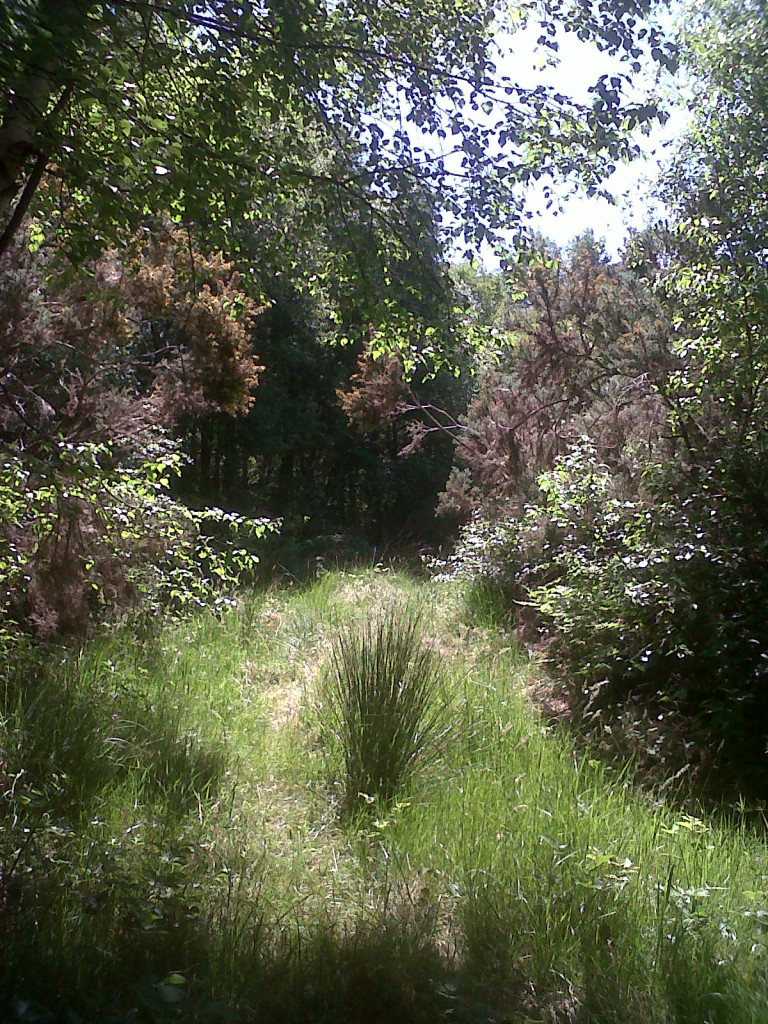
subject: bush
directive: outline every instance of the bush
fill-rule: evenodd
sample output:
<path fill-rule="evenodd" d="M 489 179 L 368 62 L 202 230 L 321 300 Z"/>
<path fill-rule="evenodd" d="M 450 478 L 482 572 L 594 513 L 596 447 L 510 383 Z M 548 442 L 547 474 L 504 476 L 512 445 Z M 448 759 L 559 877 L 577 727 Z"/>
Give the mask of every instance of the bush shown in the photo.
<path fill-rule="evenodd" d="M 334 645 L 329 670 L 323 686 L 322 701 L 330 730 L 340 746 L 343 760 L 345 814 L 360 809 L 373 800 L 389 800 L 399 792 L 419 765 L 440 755 L 452 729 L 451 703 L 443 691 L 441 662 L 437 654 L 423 643 L 421 637 L 422 614 L 410 605 L 394 606 L 374 621 L 339 634 Z"/>
<path fill-rule="evenodd" d="M 175 610 L 214 603 L 253 579 L 259 562 L 253 547 L 277 524 L 264 520 L 254 520 L 216 508 L 195 511 L 169 497 L 170 479 L 180 471 L 181 458 L 175 443 L 160 435 L 147 441 L 143 456 L 120 461 L 112 444 L 50 443 L 48 464 L 19 452 L 7 454 L 0 466 L 0 502 L 6 513 L 0 528 L 0 651 L 12 648 L 24 630 L 45 639 L 84 633 L 93 620 L 131 610 L 141 610 L 152 616 L 162 609 Z"/>
<path fill-rule="evenodd" d="M 3 442 L 0 485 L 0 654 L 26 630 L 46 639 L 81 633 L 108 614 L 143 607 L 148 611 L 208 602 L 211 580 L 230 589 L 253 570 L 253 538 L 262 535 L 266 526 L 216 509 L 196 512 L 169 497 L 170 477 L 178 475 L 183 461 L 174 433 L 191 416 L 216 411 L 234 415 L 248 410 L 260 371 L 250 343 L 252 325 L 260 310 L 242 289 L 238 275 L 220 256 L 198 253 L 186 231 L 160 226 L 149 236 L 142 232 L 131 249 L 104 252 L 74 271 L 53 238 L 20 239 L 0 259 L 0 430 Z"/>
<path fill-rule="evenodd" d="M 627 749 L 645 741 L 626 715 L 629 708 L 644 716 L 650 709 L 657 720 L 676 718 L 676 729 L 695 741 L 696 761 L 716 760 L 712 781 L 764 791 L 768 729 L 768 633 L 764 611 L 768 594 L 765 531 L 738 482 L 735 462 L 717 464 L 696 478 L 696 489 L 685 490 L 686 479 L 677 469 L 657 468 L 645 478 L 646 495 L 629 496 L 587 442 L 580 443 L 539 478 L 540 495 L 519 517 L 471 525 L 452 565 L 473 580 L 469 593 L 473 607 L 483 595 L 506 600 L 518 619 L 525 613 L 537 636 L 546 636 L 550 659 L 570 682 L 572 709 L 601 715 L 612 722 L 614 742 L 619 718 L 638 734 L 622 741 Z M 756 479 L 766 461 L 754 453 L 750 479 Z M 647 766 L 651 739 L 644 750 L 633 750 Z"/>

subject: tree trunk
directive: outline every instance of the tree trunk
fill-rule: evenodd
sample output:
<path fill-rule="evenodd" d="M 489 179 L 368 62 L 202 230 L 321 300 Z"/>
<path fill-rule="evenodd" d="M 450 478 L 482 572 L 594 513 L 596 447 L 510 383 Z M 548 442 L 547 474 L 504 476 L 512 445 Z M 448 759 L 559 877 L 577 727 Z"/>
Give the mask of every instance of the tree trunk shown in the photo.
<path fill-rule="evenodd" d="M 72 60 L 75 50 L 87 37 L 87 14 L 94 0 L 38 0 L 36 30 L 30 32 L 25 43 L 19 45 L 21 69 L 14 81 L 0 83 L 6 96 L 0 113 L 0 226 L 3 250 L 8 248 L 38 185 L 55 142 L 55 130 L 59 112 L 74 87 Z M 19 203 L 20 216 L 14 216 L 13 203 L 31 169 L 27 184 Z"/>
<path fill-rule="evenodd" d="M 198 497 L 207 501 L 211 491 L 211 473 L 212 453 L 211 449 L 212 433 L 210 422 L 201 419 L 199 425 L 199 440 L 200 438 L 198 461 Z"/>
<path fill-rule="evenodd" d="M 36 73 L 26 71 L 11 89 L 0 131 L 0 221 L 4 224 L 8 218 L 13 200 L 21 187 L 25 169 L 31 157 L 37 158 L 42 151 L 42 130 L 45 124 L 45 114 L 54 86 L 53 68 L 49 74 L 43 71 Z"/>

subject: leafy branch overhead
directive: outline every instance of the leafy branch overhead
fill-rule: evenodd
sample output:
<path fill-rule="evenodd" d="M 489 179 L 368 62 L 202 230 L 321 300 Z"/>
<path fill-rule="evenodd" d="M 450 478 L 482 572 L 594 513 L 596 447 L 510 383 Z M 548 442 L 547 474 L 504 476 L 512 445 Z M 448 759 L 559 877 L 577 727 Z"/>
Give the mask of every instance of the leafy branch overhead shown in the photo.
<path fill-rule="evenodd" d="M 115 5 L 86 0 L 11 0 L 0 15 L 0 249 L 7 247 L 30 207 L 53 209 L 81 244 L 92 224 L 91 240 L 101 244 L 162 208 L 178 219 L 203 217 L 221 239 L 243 215 L 259 219 L 261 207 L 308 188 L 329 210 L 342 201 L 360 216 L 392 224 L 410 250 L 421 240 L 409 238 L 398 213 L 404 197 L 424 192 L 438 202 L 437 221 L 475 245 L 501 228 L 519 224 L 522 184 L 539 175 L 573 174 L 595 189 L 600 173 L 632 150 L 627 135 L 634 127 L 647 128 L 659 114 L 654 103 L 629 99 L 626 90 L 644 52 L 661 65 L 672 66 L 676 57 L 651 20 L 652 0 L 620 3 L 554 0 L 512 8 L 492 0 L 457 0 L 449 5 L 433 0 L 375 7 L 358 0 L 326 5 L 274 0 L 270 3 L 172 0 L 120 0 Z M 541 47 L 555 60 L 558 25 L 624 58 L 628 70 L 595 83 L 591 105 L 576 104 L 549 86 L 526 87 L 496 74 L 494 35 L 506 13 L 508 29 L 539 24 Z"/>

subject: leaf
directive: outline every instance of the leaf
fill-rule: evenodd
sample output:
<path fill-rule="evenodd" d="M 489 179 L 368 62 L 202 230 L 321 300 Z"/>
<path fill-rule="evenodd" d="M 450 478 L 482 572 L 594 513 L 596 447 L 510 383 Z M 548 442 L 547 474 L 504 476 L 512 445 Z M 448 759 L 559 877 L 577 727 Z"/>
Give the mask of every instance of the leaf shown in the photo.
<path fill-rule="evenodd" d="M 171 985 L 175 986 L 182 985 L 186 985 L 186 979 L 182 974 L 173 972 L 162 980 L 161 984 L 166 985 Z"/>
<path fill-rule="evenodd" d="M 163 1001 L 169 1004 L 177 1004 L 183 1001 L 187 998 L 186 994 L 178 984 L 157 984 L 156 991 Z"/>

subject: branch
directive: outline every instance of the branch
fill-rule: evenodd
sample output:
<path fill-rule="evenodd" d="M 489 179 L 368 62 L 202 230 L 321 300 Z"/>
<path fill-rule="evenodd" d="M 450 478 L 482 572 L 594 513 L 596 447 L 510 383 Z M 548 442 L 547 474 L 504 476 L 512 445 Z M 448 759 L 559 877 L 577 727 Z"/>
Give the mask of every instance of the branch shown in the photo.
<path fill-rule="evenodd" d="M 33 169 L 29 176 L 12 215 L 0 237 L 0 257 L 8 250 L 15 235 L 19 229 L 41 180 L 48 162 L 48 154 L 41 150 L 38 154 Z"/>

